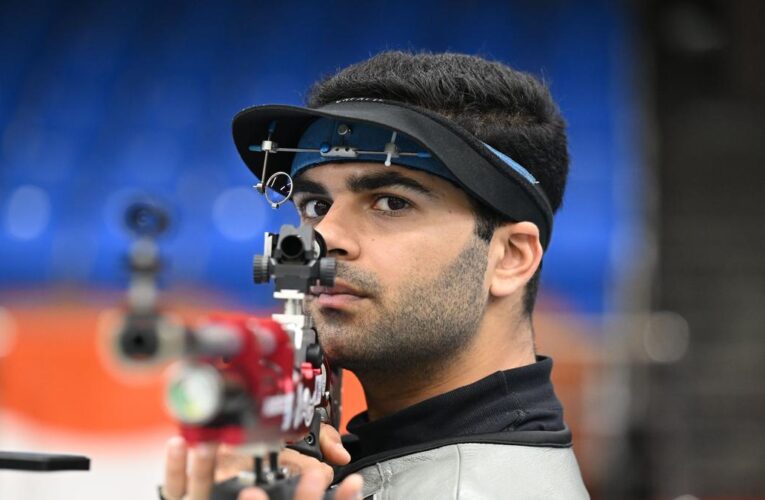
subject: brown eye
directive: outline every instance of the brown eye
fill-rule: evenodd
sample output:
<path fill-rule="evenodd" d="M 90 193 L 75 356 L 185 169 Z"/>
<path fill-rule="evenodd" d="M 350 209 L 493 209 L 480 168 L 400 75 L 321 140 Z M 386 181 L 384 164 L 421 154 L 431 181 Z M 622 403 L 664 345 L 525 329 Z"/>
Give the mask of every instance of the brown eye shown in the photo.
<path fill-rule="evenodd" d="M 379 198 L 378 198 L 373 206 L 375 209 L 387 212 L 393 212 L 402 210 L 410 207 L 410 203 L 404 199 L 392 196 L 384 196 Z"/>
<path fill-rule="evenodd" d="M 329 202 L 322 200 L 315 199 L 311 199 L 303 203 L 302 210 L 306 218 L 315 218 L 324 216 L 328 211 L 331 205 Z"/>

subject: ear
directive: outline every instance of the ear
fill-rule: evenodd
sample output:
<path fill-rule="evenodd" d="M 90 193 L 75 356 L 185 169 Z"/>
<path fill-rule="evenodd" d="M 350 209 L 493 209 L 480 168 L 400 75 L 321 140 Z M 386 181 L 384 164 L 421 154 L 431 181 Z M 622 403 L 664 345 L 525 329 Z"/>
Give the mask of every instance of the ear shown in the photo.
<path fill-rule="evenodd" d="M 539 267 L 543 254 L 538 227 L 531 222 L 507 223 L 495 229 L 490 245 L 490 276 L 489 289 L 491 296 L 499 298 L 509 296 L 524 288 L 526 284 L 533 276 Z"/>

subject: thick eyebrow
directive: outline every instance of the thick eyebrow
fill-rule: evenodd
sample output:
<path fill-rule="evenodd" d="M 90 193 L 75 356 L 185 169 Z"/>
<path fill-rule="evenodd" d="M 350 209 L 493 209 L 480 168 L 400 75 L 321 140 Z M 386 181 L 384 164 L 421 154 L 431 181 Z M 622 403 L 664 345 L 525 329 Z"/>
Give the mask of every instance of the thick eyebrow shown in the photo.
<path fill-rule="evenodd" d="M 351 191 L 356 193 L 394 186 L 397 186 L 412 190 L 429 197 L 436 198 L 436 194 L 430 189 L 419 182 L 413 179 L 396 172 L 381 172 L 349 177 L 346 182 L 347 188 Z"/>
<path fill-rule="evenodd" d="M 299 177 L 293 181 L 293 194 L 303 193 L 307 193 L 319 195 L 329 197 L 329 193 L 327 189 L 323 184 Z"/>

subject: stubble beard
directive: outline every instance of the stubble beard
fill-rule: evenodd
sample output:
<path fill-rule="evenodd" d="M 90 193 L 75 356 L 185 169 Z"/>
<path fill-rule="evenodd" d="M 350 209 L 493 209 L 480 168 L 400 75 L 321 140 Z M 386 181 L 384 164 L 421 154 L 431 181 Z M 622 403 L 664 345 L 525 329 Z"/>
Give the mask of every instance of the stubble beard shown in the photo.
<path fill-rule="evenodd" d="M 474 235 L 457 257 L 451 262 L 433 280 L 421 279 L 415 275 L 394 294 L 383 288 L 372 273 L 361 271 L 346 263 L 338 262 L 338 276 L 353 286 L 371 295 L 372 307 L 362 315 L 328 308 L 318 310 L 315 303 L 310 304 L 320 341 L 326 353 L 334 363 L 353 372 L 361 378 L 391 380 L 401 377 L 422 379 L 430 376 L 439 369 L 448 369 L 448 362 L 460 356 L 475 338 L 488 300 L 483 284 L 487 263 L 487 244 Z"/>

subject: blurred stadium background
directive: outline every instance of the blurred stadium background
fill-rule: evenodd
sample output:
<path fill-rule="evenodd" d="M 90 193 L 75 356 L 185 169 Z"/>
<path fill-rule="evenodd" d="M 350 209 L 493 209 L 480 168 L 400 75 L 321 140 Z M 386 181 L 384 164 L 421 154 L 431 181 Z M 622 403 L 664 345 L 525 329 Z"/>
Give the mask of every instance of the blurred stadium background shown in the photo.
<path fill-rule="evenodd" d="M 253 179 L 236 154 L 230 135 L 230 119 L 242 108 L 258 103 L 302 103 L 306 88 L 319 77 L 385 49 L 453 51 L 483 55 L 536 74 L 549 83 L 569 125 L 572 166 L 567 195 L 546 262 L 536 327 L 540 350 L 556 359 L 555 380 L 593 498 L 658 499 L 765 498 L 765 340 L 765 234 L 762 230 L 765 151 L 765 4 L 757 0 L 702 0 L 632 1 L 583 0 L 312 2 L 267 2 L 7 0 L 0 2 L 0 450 L 67 451 L 91 455 L 92 472 L 39 475 L 0 470 L 0 498 L 150 498 L 161 477 L 163 442 L 174 432 L 162 409 L 160 370 L 126 371 L 111 363 L 104 335 L 119 308 L 127 281 L 125 254 L 131 241 L 122 223 L 125 208 L 135 199 L 154 199 L 171 209 L 173 229 L 160 241 L 168 266 L 163 279 L 166 307 L 191 320 L 213 309 L 236 309 L 267 313 L 273 305 L 268 288 L 251 285 L 251 256 L 262 249 L 262 232 L 296 220 L 289 210 L 272 211 L 252 190 Z M 350 383 L 346 414 L 364 405 Z"/>

